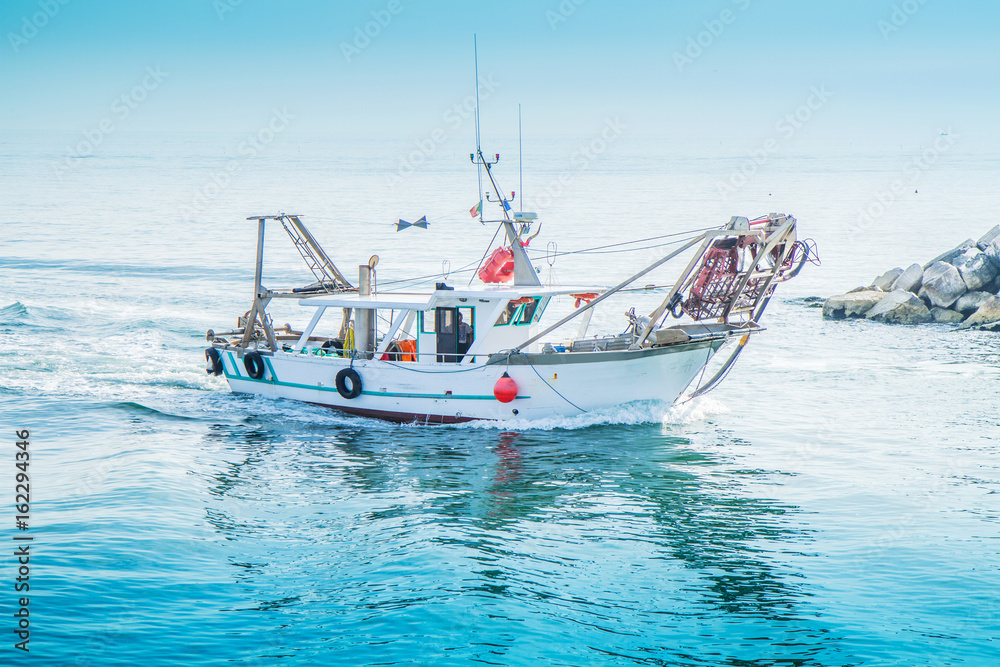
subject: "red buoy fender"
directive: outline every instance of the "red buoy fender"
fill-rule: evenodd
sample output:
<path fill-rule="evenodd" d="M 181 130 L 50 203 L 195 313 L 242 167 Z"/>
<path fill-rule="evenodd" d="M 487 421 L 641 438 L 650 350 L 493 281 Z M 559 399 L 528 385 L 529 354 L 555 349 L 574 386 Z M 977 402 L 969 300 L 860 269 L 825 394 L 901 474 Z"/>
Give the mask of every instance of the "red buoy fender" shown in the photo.
<path fill-rule="evenodd" d="M 481 280 L 485 283 L 504 283 L 512 280 L 514 271 L 513 254 L 509 247 L 498 247 L 492 253 L 478 273 Z"/>
<path fill-rule="evenodd" d="M 493 391 L 495 398 L 502 403 L 508 403 L 514 400 L 517 396 L 518 388 L 516 383 L 506 371 L 496 382 Z"/>

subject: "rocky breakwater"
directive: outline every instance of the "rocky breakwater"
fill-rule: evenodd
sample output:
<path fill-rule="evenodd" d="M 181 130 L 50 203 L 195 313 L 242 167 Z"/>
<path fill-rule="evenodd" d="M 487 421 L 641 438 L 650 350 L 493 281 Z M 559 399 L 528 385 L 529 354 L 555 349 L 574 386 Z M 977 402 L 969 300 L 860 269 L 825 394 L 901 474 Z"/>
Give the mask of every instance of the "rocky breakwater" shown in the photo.
<path fill-rule="evenodd" d="M 894 268 L 877 277 L 870 285 L 857 288 L 845 294 L 829 297 L 823 305 L 823 317 L 834 319 L 861 318 L 893 324 L 952 323 L 960 326 L 1000 332 L 1000 224 L 976 241 L 970 239 L 923 265 L 914 264 L 906 268 Z"/>

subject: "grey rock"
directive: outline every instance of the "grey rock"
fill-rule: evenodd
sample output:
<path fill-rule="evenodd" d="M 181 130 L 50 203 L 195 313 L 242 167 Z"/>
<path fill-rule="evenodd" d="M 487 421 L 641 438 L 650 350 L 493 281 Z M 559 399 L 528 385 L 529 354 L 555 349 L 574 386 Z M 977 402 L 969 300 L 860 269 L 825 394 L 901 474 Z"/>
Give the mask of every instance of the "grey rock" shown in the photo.
<path fill-rule="evenodd" d="M 1000 321 L 1000 298 L 992 296 L 961 324 L 961 328 L 969 328 L 973 327 L 988 328 L 983 325 L 991 325 Z"/>
<path fill-rule="evenodd" d="M 901 267 L 897 267 L 886 272 L 876 278 L 873 282 L 871 286 L 877 288 L 882 291 L 889 291 L 894 281 L 904 272 Z"/>
<path fill-rule="evenodd" d="M 989 246 L 993 241 L 1000 238 L 1000 225 L 996 225 L 988 231 L 977 241 L 976 246 L 985 252 L 985 247 Z"/>
<path fill-rule="evenodd" d="M 975 291 L 966 293 L 962 296 L 953 304 L 952 309 L 967 315 L 971 314 L 978 310 L 986 301 L 990 299 L 993 295 L 988 292 L 982 291 Z"/>
<path fill-rule="evenodd" d="M 952 262 L 959 271 L 969 290 L 977 290 L 991 283 L 997 274 L 997 269 L 987 255 L 977 248 L 970 248 Z"/>
<path fill-rule="evenodd" d="M 919 289 L 921 285 L 923 276 L 923 268 L 918 264 L 912 264 L 893 281 L 890 291 L 901 290 L 916 293 Z"/>
<path fill-rule="evenodd" d="M 942 261 L 936 261 L 924 270 L 923 281 L 923 289 L 933 306 L 948 308 L 963 294 L 967 291 L 967 287 L 958 269 L 951 265 Z"/>
<path fill-rule="evenodd" d="M 993 228 L 977 241 L 977 247 L 984 252 L 996 268 L 1000 271 L 1000 225 Z"/>
<path fill-rule="evenodd" d="M 869 286 L 860 286 L 848 291 L 847 294 L 850 294 L 865 291 L 884 291 L 877 288 Z"/>
<path fill-rule="evenodd" d="M 823 317 L 832 319 L 860 318 L 865 316 L 868 311 L 886 296 L 884 292 L 872 290 L 864 291 L 829 297 L 823 305 Z"/>
<path fill-rule="evenodd" d="M 1000 291 L 1000 273 L 998 273 L 998 276 L 993 280 L 991 284 L 983 289 L 983 291 L 987 291 L 991 293 L 996 294 Z"/>
<path fill-rule="evenodd" d="M 976 242 L 970 238 L 965 241 L 961 244 L 953 249 L 941 254 L 925 264 L 922 268 L 925 270 L 936 262 L 940 262 L 951 263 L 966 250 L 973 247 L 976 247 Z"/>
<path fill-rule="evenodd" d="M 931 301 L 930 297 L 927 292 L 926 288 L 922 286 L 917 293 L 917 295 L 930 309 L 935 307 Z"/>
<path fill-rule="evenodd" d="M 960 312 L 953 310 L 935 307 L 930 309 L 930 311 L 935 323 L 961 323 L 966 317 Z"/>
<path fill-rule="evenodd" d="M 920 299 L 911 293 L 904 290 L 895 290 L 886 296 L 866 313 L 866 319 L 895 324 L 919 324 L 931 322 L 933 318 L 929 310 Z"/>

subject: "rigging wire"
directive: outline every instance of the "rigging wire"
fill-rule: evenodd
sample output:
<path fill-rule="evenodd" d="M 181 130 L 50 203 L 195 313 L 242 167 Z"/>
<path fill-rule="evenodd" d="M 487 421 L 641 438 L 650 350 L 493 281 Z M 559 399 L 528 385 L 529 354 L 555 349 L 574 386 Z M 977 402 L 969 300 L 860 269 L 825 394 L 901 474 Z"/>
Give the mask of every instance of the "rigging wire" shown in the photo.
<path fill-rule="evenodd" d="M 718 228 L 715 226 L 703 228 L 645 238 L 593 247 L 580 250 L 574 250 L 555 253 L 551 256 L 555 257 L 564 255 L 593 253 L 594 254 L 609 254 L 615 252 L 626 252 L 670 245 L 688 240 L 687 238 L 681 239 L 677 241 L 638 248 L 626 249 L 604 253 L 595 252 L 610 248 L 666 238 L 695 234 L 711 230 Z M 531 252 L 538 253 L 542 252 L 532 250 Z"/>
<path fill-rule="evenodd" d="M 496 230 L 489 244 L 487 245 L 483 255 L 479 261 L 474 274 L 470 279 L 468 285 L 471 286 L 473 280 L 481 267 L 495 240 L 501 229 L 502 225 L 499 225 Z"/>
<path fill-rule="evenodd" d="M 518 351 L 516 354 L 524 357 L 529 366 L 539 379 L 556 394 L 570 405 L 583 413 L 588 412 L 574 403 L 553 387 L 536 369 L 528 356 L 524 352 Z M 508 365 L 509 365 L 510 351 L 507 356 Z"/>
<path fill-rule="evenodd" d="M 436 278 L 442 276 L 442 273 L 438 272 L 438 273 L 392 280 L 385 280 L 381 281 L 382 285 L 405 283 L 415 281 L 422 281 L 426 279 Z M 471 262 L 463 266 L 450 272 L 452 274 L 463 273 L 472 269 L 471 268 L 476 262 Z"/>
<path fill-rule="evenodd" d="M 541 257 L 542 252 L 546 253 L 547 259 L 565 255 L 584 254 L 610 254 L 646 250 L 673 245 L 687 241 L 690 237 L 682 238 L 674 241 L 635 248 L 620 248 L 620 246 L 660 239 L 684 236 L 714 229 L 717 227 L 709 227 L 699 229 L 656 236 L 582 249 L 551 253 L 546 251 L 528 250 L 536 261 Z M 401 283 L 411 283 L 407 286 L 414 287 L 440 277 L 440 273 L 386 281 L 382 281 L 382 285 L 397 285 Z M 482 263 L 493 244 L 500 230 L 499 225 L 481 259 L 476 262 L 476 272 L 481 267 Z M 470 263 L 450 273 L 454 274 L 461 274 L 470 270 L 474 263 Z M 604 250 L 609 248 L 619 248 L 615 250 Z M 472 278 L 469 283 L 471 286 Z"/>

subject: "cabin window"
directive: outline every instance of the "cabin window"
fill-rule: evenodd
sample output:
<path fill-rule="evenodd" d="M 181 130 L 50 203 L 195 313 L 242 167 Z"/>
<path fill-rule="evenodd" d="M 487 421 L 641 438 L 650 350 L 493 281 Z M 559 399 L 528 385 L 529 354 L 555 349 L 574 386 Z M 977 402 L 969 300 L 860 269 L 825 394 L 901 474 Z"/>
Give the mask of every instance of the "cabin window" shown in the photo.
<path fill-rule="evenodd" d="M 511 323 L 519 310 L 520 306 L 516 301 L 510 301 L 505 308 L 500 314 L 494 326 L 503 326 Z"/>
<path fill-rule="evenodd" d="M 420 331 L 423 333 L 435 333 L 435 314 L 433 311 L 429 313 L 421 311 L 418 315 L 420 322 Z"/>
<path fill-rule="evenodd" d="M 438 308 L 435 325 L 438 333 L 447 334 L 455 334 L 455 318 L 456 314 L 455 309 Z"/>
<path fill-rule="evenodd" d="M 457 327 L 458 341 L 458 351 L 460 355 L 464 355 L 468 351 L 475 339 L 475 316 L 473 307 L 458 307 L 458 323 Z"/>
<path fill-rule="evenodd" d="M 520 325 L 530 324 L 532 321 L 539 302 L 536 298 L 530 301 L 530 302 L 523 304 L 515 320 L 515 324 Z"/>
<path fill-rule="evenodd" d="M 548 302 L 548 298 L 543 299 L 525 297 L 524 299 L 514 300 L 510 301 L 505 309 L 501 313 L 496 323 L 496 327 L 510 324 L 519 325 L 526 325 L 539 320 L 543 311 Z"/>
<path fill-rule="evenodd" d="M 535 322 L 539 322 L 548 304 L 552 297 L 545 297 L 538 300 L 533 319 Z"/>

